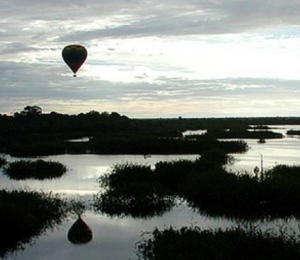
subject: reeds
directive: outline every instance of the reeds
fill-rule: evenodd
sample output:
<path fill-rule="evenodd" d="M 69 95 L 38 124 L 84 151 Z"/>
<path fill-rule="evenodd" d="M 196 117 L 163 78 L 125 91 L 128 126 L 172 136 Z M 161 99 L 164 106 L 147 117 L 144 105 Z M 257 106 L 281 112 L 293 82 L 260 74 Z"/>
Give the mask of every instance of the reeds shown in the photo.
<path fill-rule="evenodd" d="M 277 166 L 263 173 L 263 178 L 254 176 L 250 174 L 238 174 L 226 171 L 223 165 L 231 159 L 220 150 L 206 152 L 199 158 L 194 161 L 181 160 L 170 162 L 158 162 L 153 170 L 148 166 L 128 164 L 115 166 L 110 173 L 99 179 L 99 183 L 106 191 L 98 194 L 94 205 L 98 211 L 116 213 L 120 208 L 123 214 L 133 214 L 138 217 L 138 211 L 144 210 L 140 206 L 145 205 L 145 209 L 152 209 L 151 213 L 155 213 L 155 207 L 160 206 L 160 214 L 165 210 L 169 210 L 173 204 L 176 197 L 186 200 L 190 206 L 202 213 L 212 216 L 226 216 L 231 218 L 248 219 L 286 217 L 293 216 L 300 217 L 300 207 L 297 206 L 300 200 L 300 166 Z M 168 201 L 166 208 L 161 207 L 163 201 Z M 146 215 L 146 211 L 141 216 Z"/>
<path fill-rule="evenodd" d="M 152 233 L 150 238 L 142 240 L 137 244 L 138 256 L 140 260 L 175 260 L 198 259 L 231 259 L 229 260 L 240 259 L 250 260 L 257 259 L 300 259 L 299 242 L 299 237 L 295 235 L 291 235 L 286 232 L 277 233 L 271 230 L 263 232 L 256 228 L 251 228 L 245 229 L 240 227 L 223 230 L 202 230 L 197 227 L 184 227 L 178 230 L 171 227 L 160 230 L 156 228 Z"/>

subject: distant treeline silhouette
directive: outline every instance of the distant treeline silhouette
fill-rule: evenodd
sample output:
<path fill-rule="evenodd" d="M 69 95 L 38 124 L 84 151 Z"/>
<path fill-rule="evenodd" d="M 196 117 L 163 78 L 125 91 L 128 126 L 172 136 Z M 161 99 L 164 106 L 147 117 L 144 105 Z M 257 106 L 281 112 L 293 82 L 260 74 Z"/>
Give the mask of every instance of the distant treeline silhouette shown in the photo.
<path fill-rule="evenodd" d="M 68 153 L 85 153 L 90 152 L 95 153 L 120 154 L 124 153 L 161 154 L 175 154 L 200 153 L 209 146 L 213 145 L 231 152 L 243 152 L 245 145 L 221 142 L 217 142 L 216 138 L 282 138 L 280 134 L 274 133 L 262 126 L 268 124 L 300 124 L 300 118 L 296 117 L 278 118 L 194 118 L 148 119 L 131 119 L 116 113 L 90 111 L 85 114 L 69 115 L 52 112 L 48 114 L 20 114 L 16 112 L 14 116 L 0 115 L 0 152 L 18 156 L 46 155 Z M 194 136 L 192 140 L 183 136 L 182 132 L 189 130 L 198 130 L 200 129 L 207 130 L 206 134 L 199 136 Z M 88 137 L 89 142 L 67 142 L 67 140 Z M 262 131 L 248 131 L 251 125 L 256 125 L 258 129 L 265 129 Z"/>

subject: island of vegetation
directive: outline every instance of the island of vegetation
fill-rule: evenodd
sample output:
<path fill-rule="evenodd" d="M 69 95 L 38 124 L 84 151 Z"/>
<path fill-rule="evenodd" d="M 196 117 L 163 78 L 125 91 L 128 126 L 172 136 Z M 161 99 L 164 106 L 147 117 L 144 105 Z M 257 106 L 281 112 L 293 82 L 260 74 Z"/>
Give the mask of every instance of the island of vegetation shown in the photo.
<path fill-rule="evenodd" d="M 22 160 L 9 163 L 7 167 L 4 168 L 4 174 L 8 176 L 12 179 L 18 180 L 31 179 L 36 179 L 40 180 L 47 179 L 58 178 L 62 176 L 62 175 L 66 173 L 67 169 L 64 165 L 58 162 L 49 161 L 45 161 L 40 159 L 34 161 Z"/>
<path fill-rule="evenodd" d="M 111 172 L 99 178 L 100 187 L 105 190 L 97 195 L 94 202 L 95 210 L 114 215 L 128 215 L 140 217 L 161 214 L 170 209 L 174 204 L 174 199 L 180 197 L 187 201 L 191 206 L 203 214 L 207 214 L 211 216 L 225 216 L 238 219 L 251 219 L 300 216 L 300 209 L 295 207 L 300 199 L 300 166 L 294 166 L 278 165 L 264 172 L 253 174 L 240 174 L 227 171 L 224 166 L 232 158 L 222 151 L 210 150 L 194 161 L 184 160 L 169 162 L 158 162 L 153 169 L 145 165 L 130 164 L 116 165 Z"/>
<path fill-rule="evenodd" d="M 132 164 L 128 163 L 117 165 L 108 173 L 98 179 L 102 191 L 94 199 L 94 208 L 96 212 L 106 213 L 111 216 L 142 218 L 147 218 L 163 214 L 168 211 L 179 202 L 185 201 L 199 213 L 213 217 L 224 217 L 237 220 L 243 223 L 259 220 L 269 220 L 277 218 L 288 219 L 292 217 L 300 218 L 300 210 L 297 206 L 300 199 L 300 166 L 278 165 L 264 172 L 248 173 L 239 174 L 227 171 L 224 166 L 232 157 L 221 151 L 210 150 L 194 161 L 184 160 L 157 163 L 153 169 L 146 165 Z M 300 236 L 283 229 L 278 234 L 272 229 L 265 231 L 253 227 L 246 229 L 241 227 L 225 230 L 203 230 L 195 225 L 191 227 L 184 227 L 178 230 L 172 227 L 161 230 L 156 228 L 149 239 L 142 240 L 137 244 L 139 259 L 149 260 L 166 259 L 174 259 L 174 252 L 178 259 L 242 259 L 265 259 L 299 259 Z"/>
<path fill-rule="evenodd" d="M 287 135 L 300 135 L 300 131 L 298 130 L 288 130 L 287 133 Z"/>

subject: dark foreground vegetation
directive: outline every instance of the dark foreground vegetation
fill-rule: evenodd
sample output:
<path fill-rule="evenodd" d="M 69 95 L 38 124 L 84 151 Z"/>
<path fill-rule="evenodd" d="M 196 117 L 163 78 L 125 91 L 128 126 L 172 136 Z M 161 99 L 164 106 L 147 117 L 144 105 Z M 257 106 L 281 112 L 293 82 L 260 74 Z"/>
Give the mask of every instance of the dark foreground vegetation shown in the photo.
<path fill-rule="evenodd" d="M 111 172 L 104 176 L 99 178 L 99 184 L 104 191 L 100 192 L 94 199 L 94 209 L 99 212 L 108 214 L 112 216 L 127 216 L 145 218 L 161 215 L 183 200 L 201 213 L 211 216 L 218 217 L 222 216 L 243 221 L 254 221 L 260 219 L 287 218 L 292 217 L 300 218 L 300 210 L 299 206 L 300 196 L 300 166 L 294 166 L 278 165 L 267 171 L 255 174 L 238 174 L 226 171 L 224 167 L 232 158 L 220 150 L 210 150 L 194 161 L 183 160 L 157 163 L 153 169 L 146 165 L 130 164 L 116 165 Z M 148 238 L 138 242 L 136 247 L 139 259 L 143 260 L 232 259 L 300 259 L 300 237 L 295 232 L 281 228 L 277 233 L 271 230 L 263 231 L 251 225 L 246 228 L 239 227 L 226 230 L 202 230 L 196 226 L 182 228 L 178 230 L 172 227 L 161 230 L 156 228 Z"/>
<path fill-rule="evenodd" d="M 62 176 L 62 175 L 66 173 L 67 169 L 64 165 L 58 162 L 46 161 L 40 159 L 35 161 L 28 161 L 22 160 L 9 163 L 7 167 L 4 168 L 4 174 L 8 176 L 12 179 L 18 180 L 31 179 L 38 179 L 38 180 L 58 178 Z"/>
<path fill-rule="evenodd" d="M 112 215 L 130 215 L 138 217 L 152 216 L 158 213 L 162 214 L 173 206 L 177 197 L 185 200 L 194 208 L 203 214 L 207 214 L 211 216 L 226 216 L 231 218 L 248 219 L 285 217 L 294 216 L 300 218 L 300 209 L 298 205 L 300 198 L 300 166 L 289 166 L 279 165 L 267 171 L 256 176 L 252 174 L 238 174 L 226 171 L 223 166 L 230 160 L 230 156 L 221 151 L 213 150 L 204 154 L 194 161 L 183 160 L 170 162 L 160 162 L 155 165 L 155 170 L 147 166 L 131 164 L 115 166 L 111 172 L 99 179 L 99 183 L 105 191 L 98 194 L 95 199 L 94 206 L 97 211 L 105 212 Z"/>
<path fill-rule="evenodd" d="M 49 114 L 33 113 L 17 113 L 13 116 L 0 115 L 0 152 L 16 156 L 31 156 L 70 153 L 75 153 L 124 154 L 200 154 L 213 146 L 221 149 L 225 149 L 229 152 L 244 152 L 240 148 L 216 140 L 220 138 L 252 138 L 256 139 L 281 138 L 281 134 L 270 131 L 262 124 L 300 124 L 300 118 L 213 118 L 187 119 L 180 118 L 168 119 L 131 119 L 115 112 L 109 113 L 92 111 L 86 114 L 66 115 L 53 112 Z M 187 130 L 198 130 L 200 129 L 207 130 L 205 134 L 200 136 L 186 137 L 182 133 Z M 89 141 L 83 142 L 67 141 L 73 139 L 87 137 Z"/>
<path fill-rule="evenodd" d="M 16 190 L 12 191 L 0 190 L 0 234 L 1 238 L 0 249 L 0 257 L 3 258 L 8 254 L 18 250 L 24 249 L 26 244 L 32 243 L 35 238 L 46 231 L 47 229 L 51 229 L 58 225 L 67 217 L 66 202 L 57 195 L 54 195 L 50 193 L 22 190 Z"/>
<path fill-rule="evenodd" d="M 185 227 L 178 230 L 171 228 L 167 228 L 163 230 L 155 229 L 152 233 L 151 238 L 140 241 L 137 245 L 139 259 L 148 260 L 175 260 L 198 259 L 247 259 L 251 260 L 256 259 L 300 259 L 300 248 L 299 237 L 293 234 L 289 234 L 285 231 L 278 234 L 270 230 L 263 232 L 255 228 L 244 229 L 239 227 L 227 230 L 202 230 L 196 227 Z"/>
<path fill-rule="evenodd" d="M 253 138 L 261 141 L 270 138 L 282 138 L 282 135 L 273 132 L 263 125 L 300 124 L 300 118 L 238 118 L 204 119 L 130 119 L 115 113 L 100 113 L 93 111 L 86 114 L 72 115 L 64 115 L 53 112 L 49 114 L 33 113 L 17 113 L 13 116 L 0 115 L 0 152 L 16 156 L 31 156 L 70 153 L 129 154 L 200 154 L 199 158 L 194 161 L 183 160 L 157 163 L 154 169 L 144 165 L 128 164 L 115 166 L 110 173 L 98 180 L 104 191 L 94 197 L 93 206 L 96 211 L 114 216 L 129 216 L 143 218 L 161 215 L 170 209 L 180 201 L 185 201 L 201 213 L 209 215 L 251 220 L 259 218 L 295 217 L 300 219 L 300 209 L 298 205 L 300 198 L 300 167 L 279 165 L 268 171 L 253 175 L 228 172 L 223 166 L 232 159 L 228 154 L 245 152 L 248 148 L 246 143 L 241 141 L 219 141 L 218 138 Z M 254 230 L 246 230 L 207 231 L 196 228 L 185 228 L 177 230 L 171 228 L 160 231 L 156 229 L 153 233 L 153 237 L 138 244 L 140 259 L 299 259 L 299 238 Z M 65 201 L 54 195 L 29 191 L 9 191 L 1 190 L 0 195 L 0 231 L 1 237 L 0 258 L 15 250 L 24 248 L 24 244 L 32 242 L 36 236 L 60 223 L 66 216 L 69 209 Z M 4 167 L 4 173 L 14 179 L 35 178 L 41 179 L 61 176 L 66 170 L 63 165 L 51 162 L 47 163 L 39 161 L 33 162 L 20 161 Z M 93 237 L 92 232 L 78 213 L 78 217 L 67 235 L 70 242 L 77 244 L 88 243 Z M 208 130 L 204 135 L 183 136 L 185 130 Z M 87 141 L 81 142 L 69 141 L 87 136 Z M 0 158 L 0 167 L 7 163 L 5 158 Z M 81 207 L 76 207 L 77 212 L 81 212 Z M 288 134 L 298 134 L 296 131 Z"/>
<path fill-rule="evenodd" d="M 5 157 L 4 156 L 0 156 L 0 168 L 7 164 L 7 161 Z"/>

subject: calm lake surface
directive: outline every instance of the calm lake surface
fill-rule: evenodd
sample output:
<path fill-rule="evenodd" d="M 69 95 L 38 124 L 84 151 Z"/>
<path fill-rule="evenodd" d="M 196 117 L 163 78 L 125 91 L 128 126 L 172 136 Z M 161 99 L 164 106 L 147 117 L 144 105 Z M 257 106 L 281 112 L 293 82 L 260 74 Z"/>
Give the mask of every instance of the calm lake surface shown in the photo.
<path fill-rule="evenodd" d="M 223 218 L 213 218 L 201 215 L 183 202 L 162 216 L 147 219 L 124 217 L 111 217 L 105 214 L 98 213 L 88 210 L 83 214 L 83 219 L 93 232 L 93 238 L 90 243 L 83 245 L 74 245 L 67 240 L 67 232 L 75 221 L 75 217 L 69 219 L 56 228 L 35 239 L 33 245 L 27 245 L 25 250 L 8 257 L 7 259 L 40 260 L 92 259 L 111 260 L 137 259 L 135 244 L 142 239 L 143 232 L 151 232 L 155 227 L 162 228 L 171 226 L 176 227 L 196 225 L 202 228 L 226 228 L 239 225 L 236 221 Z M 44 181 L 12 181 L 0 172 L 0 188 L 11 189 L 27 188 L 35 190 L 51 191 L 62 194 L 66 197 L 89 201 L 100 189 L 96 179 L 105 173 L 116 164 L 130 162 L 149 165 L 154 168 L 155 163 L 161 161 L 169 161 L 181 159 L 187 159 L 194 160 L 198 155 L 154 155 L 146 158 L 142 155 L 66 155 L 41 157 L 41 159 L 62 162 L 68 169 L 67 174 L 59 179 Z M 261 159 L 265 170 L 278 164 L 296 165 L 300 164 L 300 140 L 298 136 L 286 137 L 282 139 L 267 140 L 266 144 L 260 144 L 255 140 L 246 140 L 250 148 L 247 153 L 240 155 L 234 154 L 236 161 L 233 165 L 227 166 L 233 171 L 247 171 L 252 172 L 255 166 L 261 167 Z M 269 228 L 279 228 L 283 225 L 299 233 L 298 220 L 291 218 L 289 219 L 278 219 L 271 222 L 264 221 L 256 222 L 262 229 Z M 300 126 L 275 126 L 274 131 L 284 133 L 290 129 L 298 130 Z M 8 161 L 19 160 L 23 158 L 15 158 L 7 157 Z"/>

